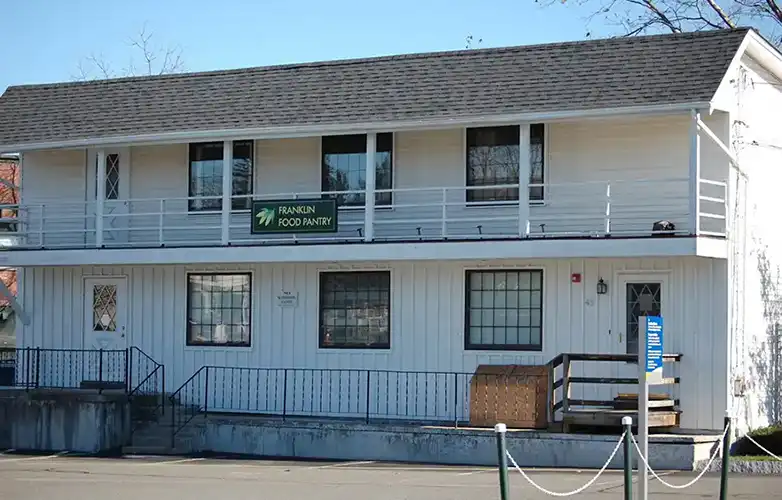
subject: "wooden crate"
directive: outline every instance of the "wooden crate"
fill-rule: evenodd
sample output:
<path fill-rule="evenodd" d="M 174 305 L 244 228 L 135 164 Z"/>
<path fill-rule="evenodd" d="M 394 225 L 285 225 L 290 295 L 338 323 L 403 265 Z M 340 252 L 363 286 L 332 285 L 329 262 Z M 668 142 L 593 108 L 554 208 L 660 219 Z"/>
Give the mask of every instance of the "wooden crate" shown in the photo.
<path fill-rule="evenodd" d="M 514 428 L 543 429 L 547 427 L 547 401 L 548 369 L 544 366 L 504 365 L 479 365 L 470 381 L 470 424 L 477 426 L 492 426 L 500 422 Z"/>

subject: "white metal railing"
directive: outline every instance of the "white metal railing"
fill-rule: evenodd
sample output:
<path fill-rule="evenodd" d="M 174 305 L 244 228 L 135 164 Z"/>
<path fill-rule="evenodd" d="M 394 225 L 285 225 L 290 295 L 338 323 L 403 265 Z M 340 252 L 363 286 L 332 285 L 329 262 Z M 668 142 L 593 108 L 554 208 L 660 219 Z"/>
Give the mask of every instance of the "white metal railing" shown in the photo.
<path fill-rule="evenodd" d="M 14 248 L 64 248 L 186 246 L 377 241 L 421 241 L 525 238 L 681 235 L 698 233 L 725 237 L 728 217 L 727 184 L 701 179 L 699 183 L 700 208 L 696 228 L 690 226 L 688 178 L 675 179 L 646 179 L 604 182 L 552 183 L 530 185 L 530 193 L 543 193 L 542 199 L 531 199 L 528 207 L 520 206 L 519 201 L 493 201 L 493 195 L 519 192 L 519 184 L 476 187 L 429 187 L 376 190 L 376 203 L 370 218 L 363 204 L 339 207 L 337 232 L 329 233 L 252 234 L 250 227 L 250 200 L 318 199 L 325 197 L 350 197 L 361 202 L 364 191 L 282 193 L 265 195 L 233 196 L 230 217 L 224 218 L 218 202 L 212 210 L 203 209 L 212 200 L 221 200 L 221 196 L 173 198 L 106 200 L 103 204 L 102 224 L 98 222 L 96 202 L 54 202 L 42 204 L 3 206 L 18 211 L 18 224 L 14 233 L 18 241 Z M 659 220 L 673 223 L 673 229 L 654 226 Z M 467 202 L 468 190 L 477 193 L 471 197 L 484 200 Z M 380 203 L 390 195 L 391 204 Z"/>

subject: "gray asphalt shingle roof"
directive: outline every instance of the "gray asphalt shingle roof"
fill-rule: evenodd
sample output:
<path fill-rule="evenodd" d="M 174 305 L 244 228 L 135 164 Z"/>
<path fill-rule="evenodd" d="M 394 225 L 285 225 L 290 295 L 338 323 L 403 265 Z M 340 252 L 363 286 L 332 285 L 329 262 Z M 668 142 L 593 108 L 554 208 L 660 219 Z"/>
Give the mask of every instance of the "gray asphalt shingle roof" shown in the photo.
<path fill-rule="evenodd" d="M 733 30 L 609 39 L 515 47 L 446 52 L 160 76 L 9 87 L 0 99 L 0 146 L 174 132 L 423 120 L 533 112 L 552 112 L 702 102 L 710 102 L 748 30 Z"/>

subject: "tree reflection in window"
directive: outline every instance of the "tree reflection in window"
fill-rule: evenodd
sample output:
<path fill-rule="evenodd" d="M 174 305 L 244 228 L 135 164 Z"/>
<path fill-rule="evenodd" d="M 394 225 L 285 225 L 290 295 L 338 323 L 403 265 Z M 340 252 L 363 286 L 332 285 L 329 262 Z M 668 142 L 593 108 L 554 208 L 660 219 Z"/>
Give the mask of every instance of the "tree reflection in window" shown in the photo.
<path fill-rule="evenodd" d="M 323 198 L 335 198 L 339 206 L 363 206 L 365 202 L 366 174 L 366 134 L 355 134 L 353 135 L 327 136 L 322 137 L 322 191 L 329 194 L 324 194 Z M 375 189 L 392 189 L 393 133 L 377 133 L 375 164 Z M 392 204 L 392 192 L 375 193 L 375 204 L 380 206 Z"/>

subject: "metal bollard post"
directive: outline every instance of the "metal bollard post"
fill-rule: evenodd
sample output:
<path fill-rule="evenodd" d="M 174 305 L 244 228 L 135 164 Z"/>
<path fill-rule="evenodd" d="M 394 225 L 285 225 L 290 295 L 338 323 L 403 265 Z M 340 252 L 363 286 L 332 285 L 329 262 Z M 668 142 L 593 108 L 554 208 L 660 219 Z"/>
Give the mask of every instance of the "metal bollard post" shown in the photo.
<path fill-rule="evenodd" d="M 720 500 L 727 500 L 729 463 L 730 447 L 731 419 L 729 411 L 726 411 L 724 422 L 724 426 L 725 434 L 722 443 L 722 465 L 720 485 Z"/>
<path fill-rule="evenodd" d="M 508 500 L 509 496 L 508 489 L 508 469 L 506 451 L 506 433 L 507 429 L 506 425 L 502 423 L 495 424 L 495 430 L 497 442 L 499 471 L 500 491 L 500 496 L 501 500 Z"/>
<path fill-rule="evenodd" d="M 624 439 L 624 500 L 632 500 L 632 476 L 633 472 L 632 459 L 632 419 L 629 415 L 622 418 L 622 424 L 625 432 Z"/>

